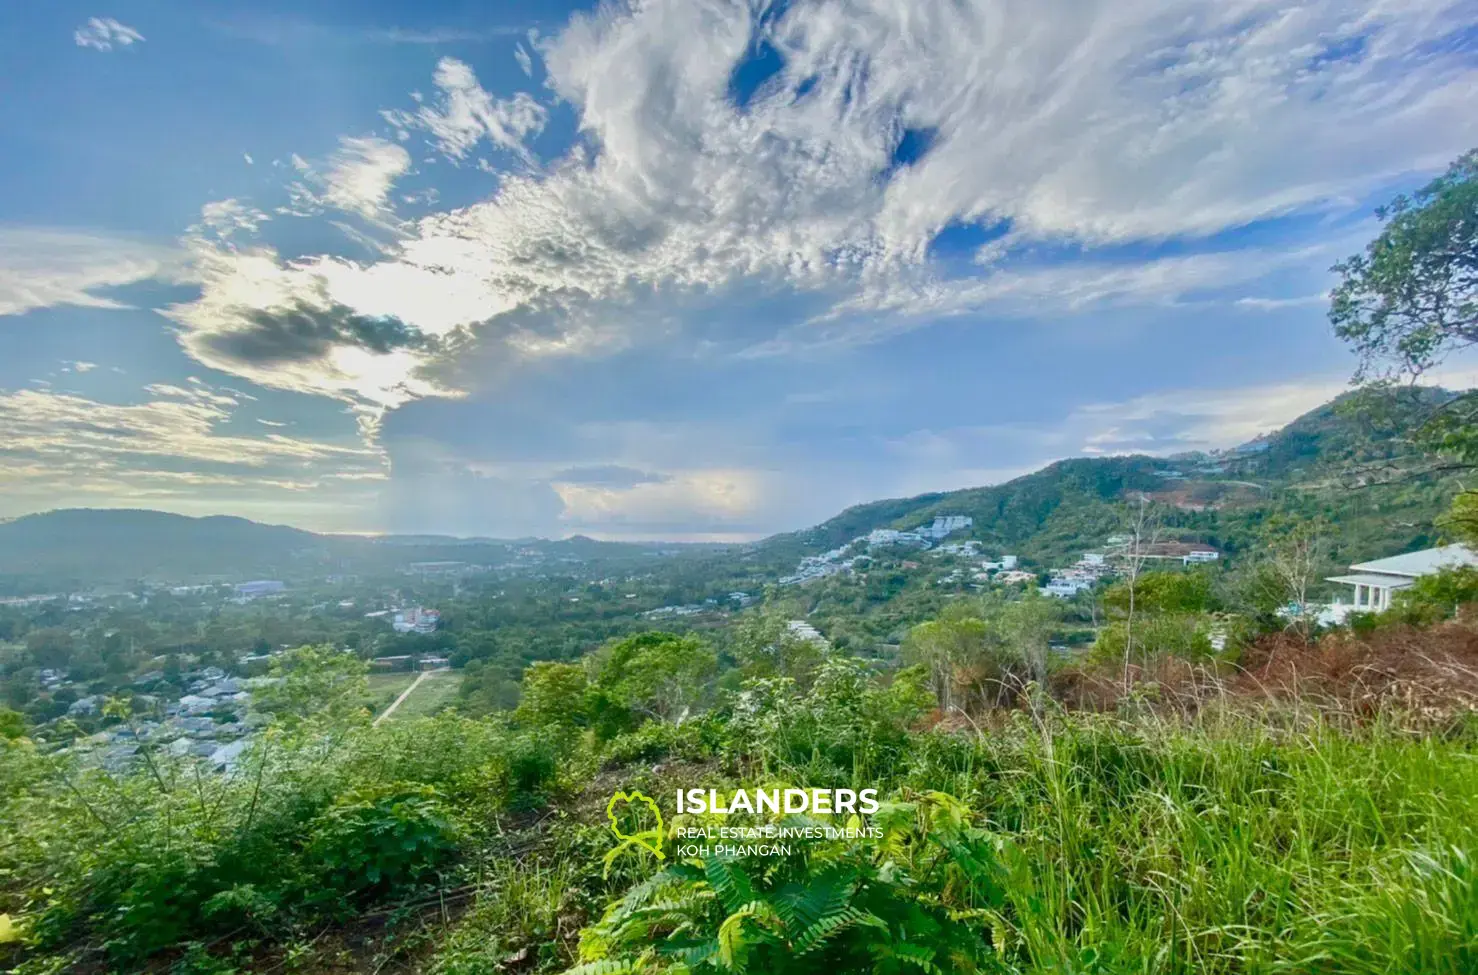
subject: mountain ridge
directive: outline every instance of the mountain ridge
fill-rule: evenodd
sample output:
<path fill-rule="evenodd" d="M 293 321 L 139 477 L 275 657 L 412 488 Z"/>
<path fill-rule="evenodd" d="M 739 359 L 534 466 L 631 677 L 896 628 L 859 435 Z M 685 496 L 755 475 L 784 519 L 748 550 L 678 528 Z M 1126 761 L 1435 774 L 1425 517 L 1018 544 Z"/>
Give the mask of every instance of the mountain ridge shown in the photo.
<path fill-rule="evenodd" d="M 228 515 L 191 516 L 138 508 L 62 508 L 0 521 L 0 579 L 43 576 L 87 577 L 89 568 L 112 581 L 165 577 L 176 580 L 323 570 L 365 558 L 366 551 L 392 549 L 405 561 L 490 557 L 532 546 L 563 557 L 637 554 L 650 550 L 737 551 L 764 568 L 779 571 L 789 560 L 836 547 L 877 528 L 910 529 L 943 514 L 969 515 L 975 523 L 958 537 L 971 537 L 996 550 L 1014 549 L 1030 558 L 1056 557 L 1110 532 L 1122 517 L 1115 505 L 1138 494 L 1163 502 L 1173 511 L 1169 530 L 1235 549 L 1244 531 L 1227 532 L 1221 512 L 1237 512 L 1252 503 L 1264 503 L 1362 460 L 1399 458 L 1410 451 L 1397 437 L 1406 403 L 1386 411 L 1365 409 L 1348 393 L 1303 414 L 1276 430 L 1228 450 L 1159 456 L 1142 454 L 1066 458 L 1000 484 L 871 501 L 855 505 L 816 525 L 735 546 L 696 546 L 673 542 L 604 542 L 577 535 L 562 539 L 497 539 L 448 536 L 325 534 Z M 1428 536 L 1434 498 L 1414 506 L 1422 531 L 1389 544 L 1416 544 Z M 1435 389 L 1418 393 L 1414 406 L 1428 406 L 1454 394 Z M 221 553 L 231 552 L 233 573 L 221 571 Z M 1357 507 L 1371 499 L 1351 496 L 1343 503 Z M 116 559 L 119 551 L 132 552 L 133 564 Z"/>

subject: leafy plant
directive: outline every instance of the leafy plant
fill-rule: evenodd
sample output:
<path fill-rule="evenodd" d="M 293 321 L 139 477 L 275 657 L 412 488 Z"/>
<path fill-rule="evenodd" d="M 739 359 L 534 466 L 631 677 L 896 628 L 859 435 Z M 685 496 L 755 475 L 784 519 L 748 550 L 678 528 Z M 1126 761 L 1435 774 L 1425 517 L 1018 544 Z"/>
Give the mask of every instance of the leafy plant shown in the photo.
<path fill-rule="evenodd" d="M 818 972 L 930 973 L 1003 971 L 979 924 L 1001 905 L 1001 872 L 991 835 L 970 825 L 967 811 L 953 798 L 936 793 L 881 809 L 882 839 L 871 842 L 823 842 L 779 856 L 693 859 L 667 868 L 627 892 L 581 939 L 581 963 L 565 975 L 588 975 L 631 971 L 764 973 L 770 975 Z M 801 817 L 786 817 L 785 826 L 817 825 Z"/>

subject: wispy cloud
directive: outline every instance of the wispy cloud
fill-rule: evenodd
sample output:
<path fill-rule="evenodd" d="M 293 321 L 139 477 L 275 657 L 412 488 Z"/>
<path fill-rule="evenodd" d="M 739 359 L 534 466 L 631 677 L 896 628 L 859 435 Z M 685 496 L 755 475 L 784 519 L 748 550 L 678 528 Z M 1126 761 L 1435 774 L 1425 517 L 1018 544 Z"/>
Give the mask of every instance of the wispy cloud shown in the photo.
<path fill-rule="evenodd" d="M 152 384 L 138 402 L 118 404 L 41 390 L 0 391 L 0 477 L 7 514 L 100 498 L 114 502 L 131 497 L 180 497 L 208 489 L 274 493 L 307 492 L 338 481 L 382 480 L 387 473 L 380 453 L 357 445 L 339 445 L 274 434 L 250 436 L 226 432 L 238 403 L 236 397 L 195 381 L 183 386 Z"/>
<path fill-rule="evenodd" d="M 331 159 L 329 169 L 325 177 L 326 188 L 322 198 L 330 205 L 368 217 L 385 210 L 395 181 L 411 167 L 410 154 L 403 147 L 378 138 L 342 138 L 339 149 Z"/>
<path fill-rule="evenodd" d="M 100 233 L 20 226 L 0 227 L 0 316 L 18 315 L 34 309 L 65 305 L 99 308 L 122 308 L 128 306 L 105 293 L 109 290 L 153 279 L 181 281 L 188 274 L 183 250 Z"/>
<path fill-rule="evenodd" d="M 120 47 L 127 47 L 145 40 L 144 36 L 136 30 L 112 18 L 101 18 L 93 17 L 74 31 L 74 42 L 79 46 L 105 52 L 113 50 L 115 46 Z"/>
<path fill-rule="evenodd" d="M 376 45 L 438 45 L 483 43 L 523 36 L 529 29 L 530 24 L 510 24 L 475 27 L 436 27 L 416 28 L 354 24 L 331 24 L 287 17 L 251 16 L 211 24 L 216 30 L 241 39 L 272 46 L 303 46 L 330 43 Z"/>
<path fill-rule="evenodd" d="M 526 164 L 534 162 L 524 143 L 529 136 L 540 132 L 547 119 L 547 111 L 527 93 L 520 92 L 507 99 L 496 98 L 483 89 L 472 69 L 457 59 L 445 57 L 438 64 L 433 78 L 438 94 L 433 104 L 424 104 L 414 111 L 388 110 L 382 113 L 385 119 L 400 130 L 421 129 L 429 133 L 442 154 L 455 161 L 462 161 L 484 138 L 496 147 L 512 153 Z"/>

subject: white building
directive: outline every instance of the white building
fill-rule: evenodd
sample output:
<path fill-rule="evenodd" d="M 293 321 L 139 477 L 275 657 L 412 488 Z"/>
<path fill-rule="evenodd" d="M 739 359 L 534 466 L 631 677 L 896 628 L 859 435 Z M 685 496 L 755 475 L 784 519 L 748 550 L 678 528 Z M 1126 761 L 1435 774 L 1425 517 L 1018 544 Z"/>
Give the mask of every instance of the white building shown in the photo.
<path fill-rule="evenodd" d="M 973 523 L 973 519 L 969 516 L 955 515 L 936 516 L 930 525 L 922 526 L 915 530 L 915 534 L 928 539 L 939 540 L 956 531 L 970 527 Z"/>
<path fill-rule="evenodd" d="M 787 622 L 787 632 L 790 637 L 796 640 L 815 644 L 825 647 L 828 643 L 821 633 L 809 622 L 802 620 L 792 620 Z"/>
<path fill-rule="evenodd" d="M 1467 566 L 1478 567 L 1478 554 L 1459 543 L 1351 565 L 1351 574 L 1329 577 L 1327 581 L 1350 585 L 1353 589 L 1353 609 L 1362 612 L 1376 612 L 1389 608 L 1394 592 L 1410 587 L 1417 578 L 1434 573 L 1444 568 Z"/>
<path fill-rule="evenodd" d="M 395 612 L 392 622 L 392 628 L 399 633 L 414 633 L 427 634 L 434 632 L 440 621 L 439 611 L 413 607 L 406 610 Z"/>
<path fill-rule="evenodd" d="M 238 584 L 234 588 L 236 595 L 241 598 L 249 599 L 265 595 L 280 593 L 285 591 L 285 584 L 278 580 L 257 580 Z"/>
<path fill-rule="evenodd" d="M 1052 578 L 1042 591 L 1047 595 L 1060 598 L 1071 598 L 1081 592 L 1092 588 L 1093 582 L 1087 579 L 1064 577 Z"/>

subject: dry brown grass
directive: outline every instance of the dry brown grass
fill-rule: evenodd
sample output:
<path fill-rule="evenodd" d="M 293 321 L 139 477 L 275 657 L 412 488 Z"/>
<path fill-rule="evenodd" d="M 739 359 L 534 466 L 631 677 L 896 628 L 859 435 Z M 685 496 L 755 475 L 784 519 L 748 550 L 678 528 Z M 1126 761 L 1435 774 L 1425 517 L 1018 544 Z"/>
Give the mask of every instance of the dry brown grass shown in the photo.
<path fill-rule="evenodd" d="M 1051 680 L 1051 695 L 1070 710 L 1115 711 L 1131 703 L 1158 709 L 1195 713 L 1212 704 L 1235 708 L 1312 708 L 1357 724 L 1398 713 L 1406 723 L 1437 729 L 1478 711 L 1478 611 L 1432 627 L 1388 626 L 1361 636 L 1342 630 L 1307 642 L 1290 633 L 1266 635 L 1245 649 L 1236 664 L 1208 664 L 1167 657 L 1132 668 L 1127 692 L 1121 666 L 1085 664 L 1056 673 Z"/>

